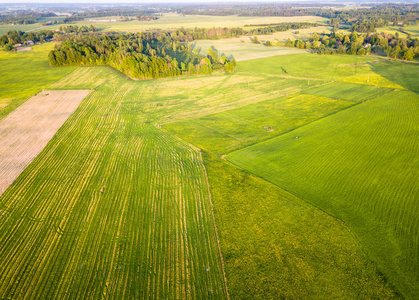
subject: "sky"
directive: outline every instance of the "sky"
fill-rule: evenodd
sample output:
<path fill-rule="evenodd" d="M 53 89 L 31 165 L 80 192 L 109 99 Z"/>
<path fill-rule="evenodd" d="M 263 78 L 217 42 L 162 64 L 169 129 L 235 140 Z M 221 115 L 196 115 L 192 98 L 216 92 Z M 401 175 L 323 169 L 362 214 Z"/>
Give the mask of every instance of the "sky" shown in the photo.
<path fill-rule="evenodd" d="M 15 3 L 13 4 L 22 3 L 54 3 L 58 4 L 65 3 L 69 3 L 102 4 L 100 3 L 107 4 L 112 3 L 120 5 L 125 3 L 130 4 L 134 4 L 170 3 L 189 3 L 202 4 L 219 2 L 222 3 L 247 2 L 297 2 L 300 0 L 237 0 L 204 0 L 144 0 L 124 0 L 120 1 L 116 0 L 0 0 L 0 4 L 6 4 Z M 324 2 L 330 2 L 326 0 Z M 312 2 L 316 2 L 315 0 Z"/>

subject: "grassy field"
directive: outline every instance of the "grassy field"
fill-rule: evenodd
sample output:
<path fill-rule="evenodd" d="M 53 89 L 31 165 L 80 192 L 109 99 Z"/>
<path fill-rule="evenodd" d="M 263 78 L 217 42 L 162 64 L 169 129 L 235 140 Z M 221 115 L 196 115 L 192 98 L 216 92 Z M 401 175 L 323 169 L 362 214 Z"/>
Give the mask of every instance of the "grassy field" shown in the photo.
<path fill-rule="evenodd" d="M 0 68 L 1 72 L 0 81 L 0 119 L 2 118 L 30 97 L 46 88 L 51 84 L 73 71 L 76 67 L 50 68 L 48 61 L 48 52 L 53 49 L 54 44 L 50 43 L 33 46 L 31 51 L 11 52 L 0 51 Z"/>
<path fill-rule="evenodd" d="M 276 98 L 272 100 L 268 100 L 252 105 L 248 105 L 240 108 L 206 116 L 200 118 L 169 124 L 165 126 L 166 129 L 199 147 L 210 151 L 215 154 L 222 155 L 247 145 L 259 142 L 279 135 L 290 130 L 303 125 L 352 105 L 352 103 L 345 101 L 334 101 L 327 98 L 314 96 L 299 95 L 296 96 Z"/>
<path fill-rule="evenodd" d="M 314 87 L 306 90 L 302 93 L 307 94 L 328 97 L 333 99 L 349 101 L 356 102 L 363 102 L 377 97 L 392 91 L 392 89 L 366 85 L 342 82 L 335 82 L 317 87 Z"/>
<path fill-rule="evenodd" d="M 417 196 L 418 163 L 415 159 L 419 146 L 415 138 L 419 129 L 416 122 L 418 103 L 417 66 L 366 57 L 341 55 L 323 56 L 302 53 L 239 62 L 236 73 L 134 81 L 109 67 L 47 68 L 43 79 L 33 77 L 33 89 L 22 86 L 20 100 L 4 100 L 18 104 L 45 87 L 58 90 L 87 89 L 92 91 L 35 160 L 0 197 L 0 298 L 61 298 L 226 299 L 325 298 L 348 298 L 384 299 L 401 297 L 393 286 L 406 297 L 415 298 L 418 288 L 418 214 L 414 201 Z M 17 78 L 0 84 L 7 87 L 2 100 L 20 92 L 18 84 L 30 82 L 29 74 L 20 81 L 11 59 L 6 71 Z M 0 114 L 8 114 L 14 106 L 0 106 Z M 243 55 L 251 55 L 255 48 L 241 48 Z M 39 47 L 47 54 L 48 44 Z"/>
<path fill-rule="evenodd" d="M 301 78 L 305 78 L 309 80 L 317 80 L 321 79 L 329 81 L 339 81 L 383 87 L 403 89 L 406 82 L 410 82 L 410 78 L 405 80 L 398 77 L 410 74 L 415 75 L 416 68 L 411 68 L 409 64 L 389 64 L 378 58 L 366 56 L 336 55 L 313 55 L 309 53 L 304 54 L 281 56 L 256 60 L 250 60 L 240 64 L 238 71 L 246 73 L 252 73 L 270 75 L 284 75 L 284 69 L 289 76 Z M 398 70 L 393 72 L 392 67 Z"/>
<path fill-rule="evenodd" d="M 416 121 L 419 101 L 418 95 L 409 91 L 394 91 L 303 127 L 281 136 L 227 155 L 227 159 L 237 165 L 285 189 L 342 220 L 359 238 L 369 254 L 378 266 L 406 297 L 414 299 L 418 294 L 418 243 L 419 229 L 418 222 L 419 212 L 416 202 L 418 191 L 419 166 L 415 157 L 419 150 L 419 143 L 415 137 L 419 129 Z"/>
<path fill-rule="evenodd" d="M 323 78 L 331 83 L 320 82 L 316 87 L 303 86 L 300 96 L 268 100 L 225 112 L 165 125 L 166 129 L 191 143 L 208 151 L 211 158 L 206 160 L 208 171 L 212 164 L 219 166 L 212 171 L 230 167 L 214 157 L 249 144 L 257 144 L 226 155 L 227 160 L 247 170 L 311 203 L 339 219 L 354 232 L 372 260 L 406 298 L 415 298 L 418 292 L 417 262 L 419 226 L 417 220 L 419 215 L 414 203 L 418 193 L 417 187 L 418 167 L 415 158 L 419 145 L 414 137 L 419 128 L 414 122 L 418 105 L 417 65 L 389 62 L 366 57 L 333 56 L 329 57 L 300 54 L 240 62 L 237 75 L 263 74 L 270 78 Z M 259 189 L 261 184 L 253 184 L 242 179 L 232 180 L 233 168 L 228 172 L 218 171 L 218 175 L 210 175 L 211 189 L 224 196 L 219 200 L 226 206 L 218 210 L 220 232 L 232 230 L 236 223 L 229 224 L 225 211 L 237 194 L 238 205 L 232 209 L 230 218 L 235 219 L 241 206 L 245 207 L 252 189 Z M 351 107 L 321 119 L 321 109 L 312 103 L 321 99 L 327 99 L 326 103 L 342 103 L 336 110 Z M 268 120 L 286 124 L 289 128 L 268 132 L 263 129 Z M 302 110 L 297 102 L 282 110 L 281 104 L 291 99 L 301 99 L 313 110 Z M 232 245 L 236 255 L 248 253 L 247 246 L 241 247 L 242 240 Z M 237 187 L 243 182 L 252 187 L 241 195 Z M 250 281 L 243 283 L 239 290 L 252 285 Z M 272 271 L 258 269 L 261 276 Z M 324 115 L 333 106 L 323 106 Z M 305 121 L 307 125 L 300 127 L 307 116 L 314 117 Z M 278 137 L 262 142 L 269 135 Z M 316 112 L 320 120 L 313 122 Z M 247 211 L 244 218 L 248 218 L 251 212 Z M 289 74 L 284 74 L 282 68 L 287 70 Z M 254 223 L 249 221 L 248 228 Z M 263 220 L 271 219 L 267 215 Z"/>
<path fill-rule="evenodd" d="M 232 299 L 357 299 L 361 294 L 363 299 L 393 299 L 398 297 L 367 257 L 357 238 L 337 220 L 278 187 L 260 178 L 232 166 L 216 156 L 206 154 L 204 158 L 210 184 L 225 263 L 230 295 Z"/>
<path fill-rule="evenodd" d="M 306 53 L 307 51 L 303 49 L 292 48 L 286 47 L 280 47 L 276 46 L 272 47 L 267 47 L 262 44 L 255 44 L 248 41 L 243 43 L 242 41 L 250 39 L 250 37 L 244 37 L 240 40 L 236 39 L 228 40 L 229 39 L 221 40 L 199 40 L 192 43 L 194 49 L 200 49 L 200 54 L 206 54 L 209 47 L 216 50 L 221 56 L 225 56 L 230 59 L 234 58 L 238 61 L 254 59 L 274 56 L 281 55 L 302 53 Z"/>
<path fill-rule="evenodd" d="M 250 24 L 271 24 L 285 22 L 311 22 L 322 21 L 324 18 L 313 16 L 283 17 L 250 17 L 228 16 L 187 15 L 181 15 L 173 13 L 166 13 L 157 20 L 148 22 L 141 22 L 136 20 L 132 21 L 124 22 L 100 23 L 88 21 L 90 19 L 100 19 L 98 18 L 90 18 L 75 23 L 76 25 L 81 26 L 85 25 L 89 26 L 93 24 L 97 28 L 104 31 L 133 32 L 142 31 L 150 29 L 167 29 L 184 27 L 185 28 L 211 28 L 215 26 L 218 27 L 243 27 Z M 54 25 L 47 28 L 56 29 L 60 27 L 60 25 Z M 112 19 L 108 17 L 104 19 Z"/>
<path fill-rule="evenodd" d="M 35 29 L 43 27 L 42 26 L 42 25 L 38 23 L 34 23 L 36 24 L 20 25 L 0 25 L 0 35 L 4 35 L 5 34 L 9 31 L 26 31 Z M 46 27 L 45 29 L 47 29 Z"/>
<path fill-rule="evenodd" d="M 154 81 L 134 82 L 108 68 L 81 68 L 89 71 L 83 79 L 77 72 L 70 75 L 61 83 L 55 84 L 56 88 L 76 87 L 78 80 L 82 79 L 84 87 L 90 84 L 96 88 L 64 125 L 38 157 L 0 198 L 1 219 L 0 228 L 1 249 L 0 298 L 58 298 L 62 299 L 95 298 L 199 299 L 204 298 L 222 299 L 227 297 L 226 289 L 215 231 L 205 171 L 201 155 L 198 151 L 147 122 L 148 116 L 142 109 L 148 107 L 143 95 L 155 88 Z M 107 80 L 96 87 L 96 70 L 103 70 L 101 77 Z"/>

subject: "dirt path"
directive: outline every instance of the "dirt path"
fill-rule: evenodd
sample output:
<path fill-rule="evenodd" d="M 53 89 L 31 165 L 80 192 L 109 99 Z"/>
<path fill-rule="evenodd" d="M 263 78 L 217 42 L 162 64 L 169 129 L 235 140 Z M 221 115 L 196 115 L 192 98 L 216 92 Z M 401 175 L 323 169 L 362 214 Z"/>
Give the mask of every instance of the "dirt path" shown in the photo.
<path fill-rule="evenodd" d="M 67 119 L 76 109 L 84 98 L 89 94 L 90 90 L 84 90 L 68 91 L 48 91 L 42 92 L 27 101 L 13 112 L 0 121 L 0 196 L 7 188 L 43 149 L 54 135 Z"/>

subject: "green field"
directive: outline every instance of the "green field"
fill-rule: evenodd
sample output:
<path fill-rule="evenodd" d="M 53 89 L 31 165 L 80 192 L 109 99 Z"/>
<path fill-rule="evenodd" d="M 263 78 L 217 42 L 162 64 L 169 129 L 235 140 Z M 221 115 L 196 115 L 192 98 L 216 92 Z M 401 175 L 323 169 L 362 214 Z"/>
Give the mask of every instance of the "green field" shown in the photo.
<path fill-rule="evenodd" d="M 384 88 L 366 85 L 342 82 L 334 82 L 328 84 L 317 87 L 311 88 L 304 91 L 305 95 L 306 94 L 328 97 L 334 99 L 350 101 L 355 102 L 362 102 L 378 97 L 393 90 L 389 88 Z"/>
<path fill-rule="evenodd" d="M 418 193 L 417 182 L 419 166 L 416 158 L 419 148 L 418 141 L 415 137 L 419 129 L 417 122 L 419 96 L 411 91 L 395 91 L 303 127 L 281 136 L 227 155 L 227 159 L 235 164 L 260 176 L 342 220 L 353 230 L 381 271 L 409 298 L 417 296 L 419 278 L 417 273 L 419 244 L 416 238 L 419 234 L 418 218 L 419 212 L 416 202 Z"/>
<path fill-rule="evenodd" d="M 0 299 L 81 299 L 85 298 L 134 299 L 367 299 L 417 298 L 419 294 L 419 230 L 418 185 L 419 171 L 418 152 L 419 66 L 408 63 L 392 62 L 368 56 L 314 55 L 294 49 L 257 45 L 235 39 L 229 44 L 225 41 L 197 41 L 203 52 L 211 46 L 240 60 L 234 73 L 205 75 L 135 81 L 110 67 L 48 67 L 47 56 L 54 44 L 35 45 L 32 51 L 15 53 L 0 52 L 0 119 L 42 89 L 91 90 L 89 95 L 32 163 L 0 197 Z M 258 18 L 166 15 L 155 22 L 125 22 L 96 24 L 99 28 L 124 32 L 155 28 L 184 27 L 241 26 L 248 24 L 288 22 L 288 18 Z"/>
<path fill-rule="evenodd" d="M 48 61 L 48 52 L 53 49 L 54 44 L 50 43 L 33 46 L 31 51 L 11 52 L 0 51 L 0 69 L 1 73 L 0 80 L 0 119 L 26 100 L 43 89 L 47 88 L 51 84 L 73 71 L 76 67 L 50 68 Z"/>
<path fill-rule="evenodd" d="M 365 248 L 369 257 L 406 298 L 414 298 L 417 293 L 418 245 L 416 238 L 419 228 L 417 220 L 419 212 L 415 206 L 417 191 L 418 166 L 415 156 L 418 152 L 419 145 L 414 137 L 419 128 L 415 122 L 418 107 L 417 84 L 418 66 L 412 64 L 394 63 L 368 58 L 337 56 L 330 59 L 320 56 L 302 54 L 245 61 L 239 64 L 237 75 L 264 74 L 269 78 L 311 78 L 315 75 L 331 83 L 320 82 L 316 87 L 303 86 L 300 96 L 269 100 L 220 113 L 165 125 L 168 130 L 197 146 L 217 155 L 224 154 L 247 145 L 256 144 L 225 156 L 227 160 L 244 169 L 249 171 L 305 200 L 341 220 L 354 232 Z M 226 197 L 220 200 L 228 206 L 238 187 L 229 186 L 232 194 L 217 188 L 224 179 L 232 177 L 221 173 L 209 178 L 217 182 L 210 186 Z M 263 130 L 263 125 L 272 120 L 288 125 L 277 132 Z M 333 110 L 333 105 L 317 106 L 313 102 L 325 98 L 327 103 L 341 103 L 342 112 L 329 115 Z M 294 102 L 285 109 L 281 106 L 289 99 L 302 99 L 302 103 Z M 244 195 L 237 197 L 240 204 L 246 206 L 244 199 L 250 199 Z M 217 164 L 221 169 L 223 164 L 212 158 L 207 165 Z M 243 253 L 248 251 L 235 245 L 236 252 Z M 284 75 L 280 67 L 288 70 L 288 75 Z M 218 222 L 222 234 L 224 222 Z M 260 185 L 248 183 L 249 185 L 259 189 Z M 298 60 L 302 61 L 298 67 L 294 64 Z M 301 109 L 301 105 L 307 106 L 309 110 Z M 248 281 L 242 288 L 252 285 Z M 322 106 L 325 117 L 321 118 Z M 238 207 L 231 214 L 237 214 Z M 226 209 L 220 209 L 222 215 Z"/>
<path fill-rule="evenodd" d="M 323 97 L 299 95 L 277 98 L 272 100 L 268 100 L 240 108 L 206 116 L 196 119 L 184 121 L 166 125 L 165 128 L 177 135 L 189 141 L 193 141 L 196 146 L 208 150 L 219 155 L 225 154 L 239 148 L 277 136 L 297 127 L 303 125 L 352 105 L 353 104 L 345 101 L 334 101 Z"/>
<path fill-rule="evenodd" d="M 307 52 L 307 50 L 294 48 L 274 46 L 275 47 L 267 47 L 262 44 L 255 44 L 247 41 L 251 37 L 244 37 L 239 40 L 235 39 L 227 40 L 229 39 L 221 40 L 199 40 L 192 43 L 194 49 L 200 49 L 200 54 L 206 54 L 208 49 L 209 48 L 213 48 L 218 52 L 220 56 L 225 56 L 230 59 L 234 58 L 238 61 L 281 55 L 303 53 Z M 246 41 L 248 42 L 241 42 Z"/>
<path fill-rule="evenodd" d="M 139 21 L 135 20 L 131 21 L 123 22 L 101 23 L 89 21 L 91 19 L 119 19 L 119 17 L 93 18 L 88 18 L 83 21 L 78 21 L 74 23 L 79 26 L 87 25 L 88 26 L 93 25 L 98 29 L 106 31 L 129 32 L 136 32 L 151 29 L 167 29 L 184 27 L 185 28 L 202 28 L 223 27 L 243 27 L 250 24 L 271 24 L 285 22 L 315 22 L 325 20 L 321 17 L 311 16 L 285 17 L 250 17 L 228 16 L 189 15 L 183 15 L 172 13 L 166 13 L 159 17 L 159 19 L 154 21 Z M 60 25 L 47 26 L 51 30 L 59 28 Z"/>
<path fill-rule="evenodd" d="M 47 29 L 47 27 L 42 27 L 42 25 L 38 23 L 34 23 L 36 24 L 20 25 L 0 25 L 0 35 L 4 35 L 5 34 L 9 31 L 26 31 L 40 28 Z"/>
<path fill-rule="evenodd" d="M 106 80 L 92 92 L 38 157 L 0 198 L 2 216 L 0 240 L 5 241 L 0 250 L 1 263 L 0 298 L 55 298 L 64 299 L 87 298 L 166 298 L 191 299 L 208 298 L 219 299 L 226 298 L 226 289 L 215 231 L 205 171 L 201 155 L 198 151 L 147 122 L 148 114 L 141 111 L 149 105 L 142 95 L 155 86 L 153 81 L 134 82 L 108 68 L 83 68 L 94 75 L 99 69 Z M 80 77 L 74 72 L 61 83 L 55 84 L 56 88 L 75 88 Z M 83 85 L 96 86 L 96 76 L 86 76 Z M 77 81 L 71 85 L 72 77 Z"/>

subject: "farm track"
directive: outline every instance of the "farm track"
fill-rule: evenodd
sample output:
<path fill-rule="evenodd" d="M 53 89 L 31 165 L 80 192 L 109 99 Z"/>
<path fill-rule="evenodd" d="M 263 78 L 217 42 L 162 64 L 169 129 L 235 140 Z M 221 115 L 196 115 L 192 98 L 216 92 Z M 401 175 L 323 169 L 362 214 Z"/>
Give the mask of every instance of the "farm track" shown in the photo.
<path fill-rule="evenodd" d="M 3 242 L 0 248 L 0 298 L 45 299 L 88 299 L 95 298 L 118 299 L 125 298 L 148 299 L 219 299 L 228 298 L 212 214 L 204 166 L 199 152 L 161 130 L 144 122 L 145 118 L 140 111 L 126 110 L 126 102 L 134 101 L 141 106 L 144 85 L 126 81 L 116 75 L 117 84 L 102 83 L 81 105 L 57 134 L 55 138 L 0 198 L 0 238 Z M 57 88 L 90 84 L 87 71 L 85 81 L 77 83 L 67 76 Z"/>

